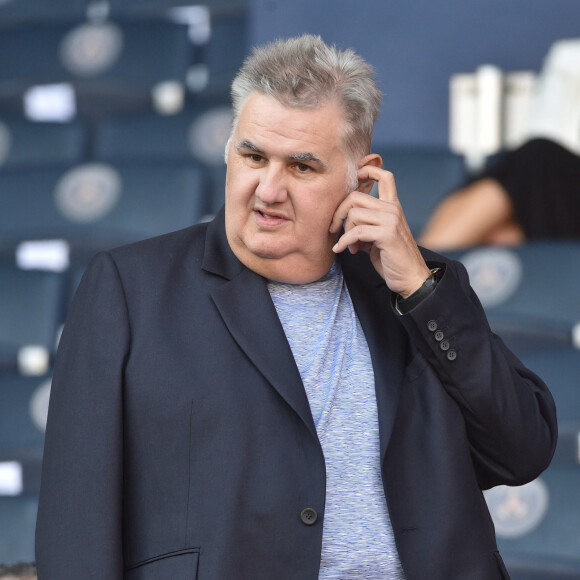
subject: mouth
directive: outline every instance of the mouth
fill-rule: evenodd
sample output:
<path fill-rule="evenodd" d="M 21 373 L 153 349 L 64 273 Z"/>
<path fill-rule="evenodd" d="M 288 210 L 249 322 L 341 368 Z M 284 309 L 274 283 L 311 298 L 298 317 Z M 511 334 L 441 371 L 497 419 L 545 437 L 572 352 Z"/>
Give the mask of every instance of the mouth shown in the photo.
<path fill-rule="evenodd" d="M 254 215 L 256 220 L 259 225 L 271 227 L 281 225 L 287 222 L 288 218 L 283 214 L 278 212 L 265 210 L 258 208 L 254 208 Z"/>

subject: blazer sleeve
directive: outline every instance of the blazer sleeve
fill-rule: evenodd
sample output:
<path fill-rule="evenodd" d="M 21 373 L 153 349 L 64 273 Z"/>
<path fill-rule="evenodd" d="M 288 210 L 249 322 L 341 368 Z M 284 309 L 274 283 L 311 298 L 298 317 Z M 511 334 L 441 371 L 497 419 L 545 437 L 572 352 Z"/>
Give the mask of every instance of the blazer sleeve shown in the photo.
<path fill-rule="evenodd" d="M 523 365 L 519 360 L 491 330 L 479 300 L 470 286 L 467 272 L 460 262 L 450 262 L 445 267 L 445 271 L 434 292 L 409 312 L 399 317 L 415 345 L 435 370 L 447 392 L 459 405 L 464 418 L 475 468 L 480 486 L 484 489 L 500 484 L 520 485 L 534 479 L 549 465 L 557 443 L 557 424 L 555 404 L 547 387 L 541 379 Z"/>
<path fill-rule="evenodd" d="M 36 553 L 38 572 L 40 580 L 96 579 L 121 580 L 123 576 L 122 531 L 123 423 L 123 369 L 129 351 L 130 331 L 125 299 L 118 272 L 111 257 L 105 253 L 96 256 L 86 270 L 70 309 L 57 353 L 50 397 L 36 535 Z"/>

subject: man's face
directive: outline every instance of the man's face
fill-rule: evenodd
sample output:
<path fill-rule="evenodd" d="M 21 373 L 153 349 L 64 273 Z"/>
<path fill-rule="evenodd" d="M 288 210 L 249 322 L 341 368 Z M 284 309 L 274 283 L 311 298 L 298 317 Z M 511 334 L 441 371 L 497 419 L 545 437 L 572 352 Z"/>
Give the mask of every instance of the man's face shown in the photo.
<path fill-rule="evenodd" d="M 242 108 L 227 157 L 226 204 L 226 232 L 229 243 L 236 256 L 249 268 L 268 278 L 291 283 L 303 283 L 316 280 L 327 272 L 333 261 L 332 247 L 338 237 L 329 235 L 331 219 L 337 207 L 347 194 L 347 185 L 352 176 L 349 172 L 350 165 L 342 148 L 342 137 L 345 120 L 339 106 L 331 102 L 317 109 L 302 109 L 285 107 L 272 97 L 254 91 L 247 99 Z"/>

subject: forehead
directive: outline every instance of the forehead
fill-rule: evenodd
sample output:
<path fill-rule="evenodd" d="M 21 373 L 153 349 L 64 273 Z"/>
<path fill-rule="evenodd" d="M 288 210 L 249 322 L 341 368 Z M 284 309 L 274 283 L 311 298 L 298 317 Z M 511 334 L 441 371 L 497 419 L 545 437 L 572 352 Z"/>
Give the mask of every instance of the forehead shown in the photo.
<path fill-rule="evenodd" d="M 330 155 L 343 150 L 343 140 L 345 121 L 344 114 L 336 102 L 329 101 L 316 108 L 302 108 L 286 106 L 270 96 L 255 92 L 247 98 L 242 107 L 235 135 L 236 143 L 247 138 L 262 150 L 268 146 L 274 148 L 289 149 L 295 152 L 311 152 L 317 155 Z"/>

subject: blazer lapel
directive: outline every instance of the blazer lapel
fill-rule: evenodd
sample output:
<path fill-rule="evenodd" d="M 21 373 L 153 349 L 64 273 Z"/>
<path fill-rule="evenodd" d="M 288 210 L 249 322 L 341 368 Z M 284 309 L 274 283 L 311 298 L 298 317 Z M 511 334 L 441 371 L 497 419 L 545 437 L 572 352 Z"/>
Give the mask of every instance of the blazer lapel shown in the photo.
<path fill-rule="evenodd" d="M 379 421 L 381 457 L 383 460 L 389 442 L 395 419 L 408 356 L 408 342 L 405 331 L 391 305 L 392 294 L 382 279 L 376 272 L 367 256 L 352 256 L 345 252 L 341 260 L 344 275 L 356 313 L 365 334 L 370 353 L 374 371 Z"/>
<path fill-rule="evenodd" d="M 225 233 L 222 210 L 208 228 L 204 258 L 202 268 L 225 279 L 223 283 L 215 286 L 210 292 L 212 298 L 233 338 L 260 372 L 299 416 L 316 438 L 317 434 L 306 393 L 296 364 L 264 279 L 239 262 L 229 247 Z"/>

